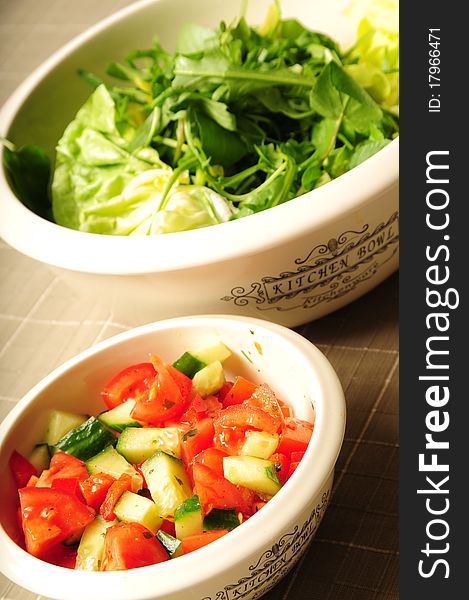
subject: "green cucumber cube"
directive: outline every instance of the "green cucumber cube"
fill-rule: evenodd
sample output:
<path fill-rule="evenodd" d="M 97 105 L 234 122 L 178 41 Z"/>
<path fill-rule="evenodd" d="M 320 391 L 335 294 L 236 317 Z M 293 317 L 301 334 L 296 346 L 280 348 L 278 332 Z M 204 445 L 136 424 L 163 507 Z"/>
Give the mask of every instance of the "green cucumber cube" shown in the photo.
<path fill-rule="evenodd" d="M 195 495 L 182 502 L 177 508 L 174 513 L 174 520 L 176 533 L 176 537 L 180 540 L 184 539 L 185 536 L 200 534 L 203 530 L 203 517 L 199 497 Z"/>
<path fill-rule="evenodd" d="M 99 571 L 104 549 L 104 541 L 106 529 L 117 523 L 117 520 L 109 521 L 104 520 L 101 515 L 97 515 L 94 520 L 85 527 L 78 548 L 75 569 L 86 571 Z"/>
<path fill-rule="evenodd" d="M 67 433 L 55 444 L 55 448 L 68 453 L 82 460 L 87 460 L 102 450 L 109 445 L 116 443 L 117 439 L 115 435 L 101 424 L 95 417 L 90 417 L 89 419 L 77 427 L 71 430 Z"/>
<path fill-rule="evenodd" d="M 120 521 L 135 522 L 140 524 L 148 529 L 151 533 L 155 534 L 161 525 L 162 519 L 154 502 L 148 498 L 139 495 L 129 491 L 124 491 L 114 507 L 114 512 L 116 516 Z"/>
<path fill-rule="evenodd" d="M 250 430 L 246 432 L 246 440 L 241 449 L 240 454 L 245 455 L 252 456 L 260 458 L 267 459 L 276 451 L 279 443 L 279 435 L 275 433 L 271 433 L 260 431 Z"/>
<path fill-rule="evenodd" d="M 139 464 L 152 456 L 156 451 L 160 450 L 173 455 L 179 458 L 181 456 L 180 433 L 179 429 L 175 427 L 158 428 L 152 427 L 139 428 L 129 427 L 124 429 L 119 438 L 116 449 L 122 455 L 132 464 Z"/>
<path fill-rule="evenodd" d="M 229 456 L 223 457 L 223 466 L 225 478 L 235 485 L 240 485 L 252 490 L 260 494 L 271 496 L 275 495 L 280 489 L 281 485 L 275 472 L 273 463 L 268 460 L 251 456 L 242 455 L 240 456 Z"/>
<path fill-rule="evenodd" d="M 52 410 L 49 416 L 47 428 L 44 439 L 44 442 L 51 446 L 55 446 L 56 444 L 66 433 L 84 423 L 89 418 L 85 415 L 81 415 L 59 410 Z"/>
<path fill-rule="evenodd" d="M 98 419 L 107 426 L 116 431 L 121 432 L 127 427 L 141 427 L 141 423 L 133 418 L 131 414 L 136 404 L 136 400 L 130 399 L 125 402 L 108 411 L 106 411 L 98 415 Z"/>
<path fill-rule="evenodd" d="M 205 397 L 218 392 L 225 382 L 225 377 L 223 367 L 220 361 L 217 360 L 209 364 L 201 370 L 196 373 L 193 379 L 193 387 L 196 392 L 200 394 L 200 396 Z"/>
<path fill-rule="evenodd" d="M 178 358 L 173 364 L 172 366 L 184 374 L 188 377 L 192 379 L 197 372 L 206 366 L 206 363 L 200 360 L 191 353 L 190 352 L 186 352 Z"/>
<path fill-rule="evenodd" d="M 153 456 L 148 459 L 142 464 L 141 469 L 153 500 L 158 508 L 159 514 L 164 518 L 174 515 L 175 510 L 181 503 L 192 495 L 192 490 L 182 461 L 181 460 L 162 451 L 157 451 Z"/>
<path fill-rule="evenodd" d="M 90 475 L 102 472 L 108 474 L 117 479 L 123 474 L 126 473 L 132 477 L 132 491 L 137 492 L 142 488 L 143 482 L 142 476 L 133 467 L 121 454 L 119 454 L 113 446 L 109 446 L 102 451 L 86 461 L 85 464 Z"/>
<path fill-rule="evenodd" d="M 213 362 L 218 361 L 223 362 L 230 357 L 232 353 L 226 345 L 222 341 L 218 341 L 210 345 L 200 348 L 196 350 L 191 351 L 191 354 L 202 362 L 208 365 Z"/>

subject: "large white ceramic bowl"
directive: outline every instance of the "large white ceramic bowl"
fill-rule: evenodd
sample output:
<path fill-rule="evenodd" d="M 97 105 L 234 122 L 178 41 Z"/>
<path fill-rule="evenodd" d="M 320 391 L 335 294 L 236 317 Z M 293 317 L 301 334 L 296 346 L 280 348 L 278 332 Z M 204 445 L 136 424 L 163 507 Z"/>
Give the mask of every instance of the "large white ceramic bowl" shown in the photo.
<path fill-rule="evenodd" d="M 116 237 L 73 231 L 42 219 L 28 210 L 12 193 L 4 173 L 0 169 L 0 234 L 8 244 L 25 254 L 56 268 L 67 281 L 86 296 L 108 304 L 117 319 L 136 324 L 167 317 L 205 312 L 242 314 L 262 318 L 290 326 L 302 324 L 326 314 L 361 296 L 396 270 L 398 263 L 398 139 L 394 141 L 375 156 L 328 184 L 287 203 L 246 218 L 199 230 L 141 238 Z M 122 58 L 130 49 L 148 46 L 156 32 L 164 47 L 173 48 L 179 27 L 187 20 L 214 26 L 222 19 L 230 21 L 237 12 L 238 6 L 219 0 L 144 0 L 108 18 L 75 39 L 50 58 L 25 81 L 9 99 L 0 113 L 0 134 L 20 145 L 30 143 L 42 145 L 52 157 L 56 142 L 91 90 L 75 73 L 81 67 L 100 74 L 110 60 Z M 354 39 L 355 26 L 339 10 L 340 0 L 287 0 L 282 7 L 284 17 L 293 17 L 346 43 Z M 271 0 L 249 0 L 247 17 L 250 23 L 260 23 Z"/>
<path fill-rule="evenodd" d="M 263 594 L 287 573 L 307 548 L 321 521 L 330 498 L 334 467 L 342 442 L 345 423 L 345 405 L 341 385 L 331 365 L 318 349 L 298 334 L 281 326 L 257 319 L 214 315 L 171 319 L 140 327 L 114 337 L 82 353 L 46 377 L 23 398 L 0 426 L 0 479 L 2 483 L 2 499 L 0 537 L 0 566 L 5 575 L 18 584 L 40 595 L 63 600 L 206 600 L 253 599 Z M 195 552 L 161 564 L 120 572 L 93 572 L 73 571 L 44 562 L 30 555 L 15 543 L 16 531 L 15 485 L 9 472 L 8 459 L 14 448 L 23 453 L 30 451 L 44 429 L 48 409 L 56 408 L 70 411 L 96 413 L 104 409 L 99 392 L 112 375 L 122 367 L 146 360 L 149 352 L 156 352 L 166 361 L 175 360 L 185 349 L 210 343 L 216 339 L 222 339 L 234 353 L 224 364 L 229 377 L 239 373 L 258 382 L 268 382 L 277 394 L 292 406 L 297 417 L 310 420 L 315 410 L 315 426 L 310 444 L 298 468 L 283 488 L 254 516 L 224 537 Z"/>

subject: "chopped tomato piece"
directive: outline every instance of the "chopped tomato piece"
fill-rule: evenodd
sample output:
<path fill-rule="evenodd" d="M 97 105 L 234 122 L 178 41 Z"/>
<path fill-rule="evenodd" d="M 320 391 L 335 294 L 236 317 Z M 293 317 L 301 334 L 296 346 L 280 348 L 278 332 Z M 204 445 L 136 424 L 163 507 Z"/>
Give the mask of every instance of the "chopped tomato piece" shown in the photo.
<path fill-rule="evenodd" d="M 116 503 L 125 491 L 132 491 L 132 477 L 124 472 L 119 478 L 119 479 L 113 482 L 108 489 L 104 500 L 100 508 L 100 513 L 105 520 L 112 520 L 116 517 L 113 511 Z"/>
<path fill-rule="evenodd" d="M 128 367 L 120 371 L 116 376 L 111 379 L 101 392 L 102 397 L 107 406 L 111 409 L 130 399 L 138 400 L 143 396 L 148 394 L 156 378 L 156 371 L 151 363 L 140 363 Z"/>
<path fill-rule="evenodd" d="M 238 404 L 229 406 L 225 409 L 216 417 L 215 422 L 224 427 L 238 427 L 248 429 L 255 429 L 272 433 L 277 433 L 279 426 L 277 420 L 264 410 L 258 407 L 246 404 Z"/>
<path fill-rule="evenodd" d="M 9 466 L 18 488 L 25 487 L 32 476 L 37 476 L 38 474 L 36 468 L 21 454 L 15 450 L 11 454 L 9 461 Z"/>
<path fill-rule="evenodd" d="M 254 511 L 254 504 L 256 497 L 254 492 L 246 488 L 232 484 L 218 472 L 202 463 L 204 451 L 194 460 L 193 469 L 194 489 L 199 498 L 201 504 L 207 513 L 211 508 L 230 509 L 234 509 L 246 515 L 251 515 Z"/>
<path fill-rule="evenodd" d="M 151 532 L 139 523 L 121 522 L 108 528 L 105 536 L 103 556 L 101 567 L 101 571 L 122 570 L 131 569 L 158 563 L 168 560 L 168 554 L 164 548 Z"/>
<path fill-rule="evenodd" d="M 39 479 L 36 484 L 37 487 L 51 487 L 54 479 L 59 478 L 76 478 L 80 481 L 85 479 L 89 476 L 84 462 L 77 458 L 62 451 L 58 451 L 54 455 L 51 460 L 49 469 L 44 470 L 39 477 Z"/>
<path fill-rule="evenodd" d="M 280 405 L 276 396 L 272 389 L 266 384 L 262 384 L 257 387 L 249 398 L 244 401 L 250 406 L 252 406 L 260 408 L 269 414 L 274 419 L 277 424 L 277 431 L 284 425 L 284 417 Z"/>
<path fill-rule="evenodd" d="M 83 528 L 94 519 L 95 514 L 93 510 L 73 496 L 61 490 L 37 487 L 26 487 L 19 490 L 21 516 L 27 551 L 35 556 L 41 556 L 55 545 Z"/>
<path fill-rule="evenodd" d="M 86 502 L 80 489 L 80 481 L 77 477 L 69 478 L 62 478 L 56 477 L 52 482 L 51 487 L 55 489 L 60 489 L 68 493 L 73 496 L 77 496 L 75 497 L 82 502 Z"/>
<path fill-rule="evenodd" d="M 290 464 L 288 475 L 288 478 L 290 478 L 298 466 L 299 464 L 299 462 L 293 462 L 293 460 Z"/>
<path fill-rule="evenodd" d="M 292 462 L 299 462 L 303 457 L 305 453 L 304 451 L 294 451 L 291 453 L 291 457 L 290 457 Z"/>
<path fill-rule="evenodd" d="M 213 471 L 220 476 L 224 476 L 223 461 L 223 457 L 228 456 L 228 453 L 220 449 L 214 447 L 210 447 L 200 453 L 195 459 L 198 464 L 201 464 L 209 468 Z"/>
<path fill-rule="evenodd" d="M 206 418 L 208 415 L 208 408 L 207 404 L 203 398 L 196 392 L 190 399 L 183 413 L 179 418 L 182 423 L 186 423 L 190 425 L 195 425 L 199 421 Z"/>
<path fill-rule="evenodd" d="M 32 475 L 28 481 L 26 485 L 26 487 L 32 487 L 36 486 L 38 480 L 39 480 L 38 476 L 34 475 Z"/>
<path fill-rule="evenodd" d="M 156 375 L 155 379 L 148 393 L 139 398 L 132 412 L 132 416 L 138 420 L 151 424 L 155 424 L 178 417 L 183 409 L 185 400 L 178 385 L 171 375 L 166 365 L 156 355 L 151 355 L 152 363 L 155 369 Z"/>
<path fill-rule="evenodd" d="M 41 559 L 52 564 L 66 568 L 75 569 L 77 554 L 77 546 L 69 546 L 62 544 L 57 544 L 44 554 L 41 557 Z"/>
<path fill-rule="evenodd" d="M 220 402 L 224 404 L 224 400 L 229 391 L 233 388 L 234 383 L 230 381 L 225 381 L 220 389 L 217 393 L 218 399 Z"/>
<path fill-rule="evenodd" d="M 161 524 L 160 529 L 160 530 L 173 536 L 174 537 L 176 537 L 175 525 L 174 522 L 170 521 L 171 520 L 164 519 Z"/>
<path fill-rule="evenodd" d="M 312 435 L 313 427 L 310 423 L 292 417 L 285 420 L 285 426 L 281 433 L 279 445 L 276 451 L 290 456 L 292 452 L 305 452 Z"/>
<path fill-rule="evenodd" d="M 224 406 L 222 404 L 215 395 L 210 395 L 204 398 L 207 408 L 207 413 L 209 417 L 214 418 Z"/>
<path fill-rule="evenodd" d="M 235 380 L 230 391 L 224 396 L 223 403 L 224 407 L 231 406 L 229 405 L 239 404 L 250 398 L 253 393 L 257 388 L 257 384 L 250 381 L 241 376 L 237 376 Z"/>
<path fill-rule="evenodd" d="M 87 504 L 97 511 L 99 511 L 101 505 L 104 501 L 107 493 L 112 484 L 116 481 L 115 478 L 108 474 L 104 473 L 97 473 L 80 482 L 80 488 Z"/>
<path fill-rule="evenodd" d="M 290 462 L 290 458 L 283 454 L 277 452 L 271 456 L 269 460 L 271 460 L 274 464 L 275 472 L 279 480 L 282 485 L 287 481 L 289 474 Z"/>
<path fill-rule="evenodd" d="M 232 405 L 221 411 L 214 420 L 215 436 L 215 445 L 233 454 L 237 454 L 245 441 L 245 434 L 247 430 L 254 429 L 264 431 L 271 433 L 276 433 L 278 429 L 278 421 L 264 410 L 260 408 L 243 403 Z"/>
<path fill-rule="evenodd" d="M 224 529 L 222 530 L 214 530 L 193 535 L 186 536 L 182 541 L 182 550 L 184 554 L 186 554 L 205 546 L 214 541 L 220 538 L 229 532 L 229 530 Z"/>
<path fill-rule="evenodd" d="M 190 395 L 192 388 L 192 380 L 184 374 L 171 365 L 167 364 L 166 367 L 169 373 L 178 386 L 182 396 L 184 402 L 186 402 Z"/>
<path fill-rule="evenodd" d="M 191 464 L 195 456 L 199 454 L 203 450 L 213 445 L 214 429 L 212 419 L 206 418 L 196 423 L 193 428 L 188 431 L 182 436 L 181 447 L 181 455 L 186 467 Z"/>

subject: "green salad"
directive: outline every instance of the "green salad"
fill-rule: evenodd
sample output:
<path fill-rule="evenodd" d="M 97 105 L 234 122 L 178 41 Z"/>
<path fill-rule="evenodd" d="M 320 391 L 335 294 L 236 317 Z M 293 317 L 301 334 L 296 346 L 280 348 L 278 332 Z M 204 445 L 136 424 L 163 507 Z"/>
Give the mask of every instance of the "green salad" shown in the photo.
<path fill-rule="evenodd" d="M 108 64 L 106 82 L 99 75 L 82 70 L 80 74 L 94 89 L 60 138 L 49 189 L 45 191 L 47 160 L 36 147 L 17 149 L 8 142 L 4 158 L 17 192 L 27 205 L 61 225 L 87 232 L 121 235 L 149 235 L 193 229 L 236 219 L 276 206 L 316 188 L 345 173 L 385 147 L 398 133 L 398 59 L 397 2 L 383 0 L 367 3 L 367 16 L 358 23 L 355 45 L 345 50 L 325 34 L 310 30 L 294 18 L 282 19 L 278 3 L 271 5 L 262 24 L 252 27 L 242 14 L 231 23 L 221 22 L 215 30 L 187 22 L 179 31 L 175 52 L 168 52 L 155 37 L 152 48 L 131 51 L 123 61 Z M 42 177 L 40 189 L 17 176 L 19 166 L 23 169 L 28 156 L 34 167 L 30 178 Z"/>

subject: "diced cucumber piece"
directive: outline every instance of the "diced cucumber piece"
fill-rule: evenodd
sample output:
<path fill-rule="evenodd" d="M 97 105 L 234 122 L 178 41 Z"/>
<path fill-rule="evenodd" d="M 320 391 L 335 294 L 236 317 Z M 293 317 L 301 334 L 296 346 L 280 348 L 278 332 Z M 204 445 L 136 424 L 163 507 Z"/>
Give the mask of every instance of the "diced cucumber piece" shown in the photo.
<path fill-rule="evenodd" d="M 176 537 L 180 540 L 189 535 L 194 535 L 202 533 L 203 529 L 203 517 L 199 497 L 194 495 L 183 502 L 177 507 L 174 513 L 174 520 L 176 533 Z"/>
<path fill-rule="evenodd" d="M 240 454 L 245 455 L 252 456 L 260 458 L 267 459 L 276 451 L 279 443 L 279 435 L 275 433 L 269 433 L 267 432 L 250 430 L 246 432 L 246 440 L 241 449 Z"/>
<path fill-rule="evenodd" d="M 47 428 L 44 439 L 44 442 L 51 446 L 55 446 L 58 441 L 67 433 L 71 430 L 77 427 L 87 420 L 89 416 L 71 413 L 64 411 L 54 410 L 50 412 Z"/>
<path fill-rule="evenodd" d="M 121 434 L 117 443 L 116 450 L 126 458 L 131 464 L 139 464 L 143 461 L 149 459 L 157 450 L 162 450 L 179 458 L 181 456 L 180 437 L 180 431 L 175 427 L 158 428 L 150 427 L 141 428 L 127 427 Z"/>
<path fill-rule="evenodd" d="M 223 466 L 225 478 L 235 485 L 240 485 L 255 491 L 261 494 L 265 494 L 271 496 L 275 495 L 280 489 L 281 485 L 275 472 L 273 463 L 268 460 L 251 456 L 241 455 L 243 456 L 229 456 L 223 457 Z"/>
<path fill-rule="evenodd" d="M 206 363 L 202 361 L 189 352 L 186 352 L 181 356 L 174 362 L 172 366 L 184 374 L 192 379 L 196 373 L 206 366 Z"/>
<path fill-rule="evenodd" d="M 206 515 L 203 521 L 203 527 L 204 531 L 222 529 L 226 529 L 230 530 L 235 528 L 240 525 L 237 513 L 234 509 L 218 509 L 214 508 Z"/>
<path fill-rule="evenodd" d="M 191 487 L 182 462 L 181 460 L 162 451 L 157 451 L 153 456 L 148 459 L 142 464 L 141 469 L 144 476 L 151 495 L 158 509 L 159 515 L 165 518 L 170 515 L 174 515 L 175 510 L 181 503 L 192 495 Z"/>
<path fill-rule="evenodd" d="M 71 430 L 62 437 L 55 445 L 56 448 L 85 461 L 99 452 L 109 445 L 116 443 L 117 439 L 115 435 L 101 424 L 95 417 L 90 417 L 89 419 L 77 427 Z"/>
<path fill-rule="evenodd" d="M 142 477 L 122 455 L 118 453 L 113 446 L 109 446 L 85 462 L 89 474 L 106 473 L 117 479 L 123 474 L 126 473 L 132 477 L 132 491 L 137 492 L 142 488 L 143 482 Z"/>
<path fill-rule="evenodd" d="M 230 357 L 232 353 L 224 343 L 219 341 L 208 346 L 197 349 L 191 351 L 191 354 L 199 360 L 207 365 L 213 362 L 218 361 L 223 362 Z"/>
<path fill-rule="evenodd" d="M 104 520 L 101 515 L 97 515 L 94 520 L 85 527 L 84 531 L 79 544 L 77 554 L 75 569 L 87 571 L 99 571 L 101 563 L 104 547 L 104 541 L 106 529 L 117 523 L 117 520 L 109 521 Z"/>
<path fill-rule="evenodd" d="M 164 547 L 167 551 L 170 558 L 175 558 L 182 554 L 182 546 L 181 541 L 169 534 L 161 530 L 156 533 L 156 537 Z"/>
<path fill-rule="evenodd" d="M 107 426 L 118 432 L 122 432 L 127 427 L 141 427 L 141 423 L 132 417 L 131 413 L 135 406 L 136 400 L 130 399 L 125 402 L 108 411 L 106 411 L 98 415 L 98 419 Z"/>
<path fill-rule="evenodd" d="M 216 393 L 223 385 L 225 381 L 225 377 L 223 367 L 220 361 L 217 360 L 209 364 L 194 375 L 193 382 L 193 389 L 203 397 Z"/>
<path fill-rule="evenodd" d="M 125 490 L 115 505 L 114 510 L 115 515 L 120 521 L 133 522 L 141 524 L 154 534 L 156 533 L 162 523 L 162 519 L 154 502 L 148 498 Z"/>
<path fill-rule="evenodd" d="M 34 466 L 39 474 L 44 470 L 49 468 L 50 461 L 51 455 L 49 445 L 44 443 L 36 445 L 31 452 L 28 457 L 29 462 Z"/>

